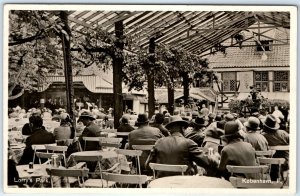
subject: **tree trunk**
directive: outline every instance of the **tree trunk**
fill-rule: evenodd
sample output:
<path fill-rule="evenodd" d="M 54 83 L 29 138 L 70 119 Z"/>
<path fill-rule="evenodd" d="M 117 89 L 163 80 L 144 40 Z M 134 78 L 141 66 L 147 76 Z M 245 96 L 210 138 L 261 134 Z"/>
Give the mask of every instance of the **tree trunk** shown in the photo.
<path fill-rule="evenodd" d="M 12 95 L 8 97 L 8 100 L 13 100 L 18 98 L 24 94 L 25 90 L 23 88 L 20 92 L 15 95 Z"/>
<path fill-rule="evenodd" d="M 183 83 L 184 97 L 184 104 L 185 106 L 188 105 L 189 93 L 189 79 L 187 71 L 186 73 L 185 71 L 182 75 L 183 79 Z"/>
<path fill-rule="evenodd" d="M 120 126 L 119 121 L 122 116 L 123 110 L 123 105 L 122 84 L 122 77 L 123 57 L 121 52 L 119 55 L 113 55 L 113 96 L 115 104 L 114 105 L 114 128 L 116 128 Z M 121 51 L 123 50 L 124 46 L 123 42 L 119 41 L 122 39 L 124 26 L 123 25 L 123 21 L 120 21 L 115 23 L 115 32 L 117 39 L 115 43 L 116 48 L 120 50 Z"/>
<path fill-rule="evenodd" d="M 60 16 L 64 24 L 63 30 L 68 34 L 61 33 L 62 45 L 63 54 L 64 58 L 64 71 L 66 87 L 67 108 L 67 111 L 73 121 L 74 122 L 75 117 L 73 113 L 75 109 L 74 102 L 74 92 L 73 83 L 72 70 L 71 57 L 70 52 L 71 54 L 70 46 L 70 42 L 71 32 L 68 23 L 68 13 L 65 11 L 60 11 Z"/>
<path fill-rule="evenodd" d="M 175 106 L 174 103 L 174 89 L 173 78 L 171 78 L 171 83 L 173 84 L 169 84 L 168 87 L 168 112 L 172 115 L 173 115 Z"/>
<path fill-rule="evenodd" d="M 150 118 L 154 115 L 155 111 L 155 98 L 154 81 L 154 77 L 150 67 L 150 69 L 147 73 L 148 85 L 148 117 Z M 155 39 L 153 38 L 151 38 L 149 42 L 149 52 L 150 54 L 154 54 L 155 52 Z M 150 60 L 153 65 L 155 63 L 155 59 L 154 57 L 152 58 L 151 56 Z"/>

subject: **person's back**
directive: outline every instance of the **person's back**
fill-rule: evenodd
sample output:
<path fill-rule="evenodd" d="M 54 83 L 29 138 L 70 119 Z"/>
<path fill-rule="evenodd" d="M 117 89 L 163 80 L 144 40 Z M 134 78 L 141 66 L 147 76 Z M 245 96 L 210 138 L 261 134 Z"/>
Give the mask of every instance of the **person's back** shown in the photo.
<path fill-rule="evenodd" d="M 132 145 L 142 145 L 144 140 L 151 141 L 155 141 L 160 138 L 164 136 L 161 134 L 159 129 L 152 127 L 148 126 L 144 126 L 132 131 L 129 135 L 129 145 L 130 149 L 132 149 Z"/>
<path fill-rule="evenodd" d="M 55 128 L 53 132 L 54 135 L 56 140 L 70 139 L 71 137 L 71 127 L 69 126 L 60 126 L 56 128 Z"/>
<path fill-rule="evenodd" d="M 267 151 L 268 149 L 268 142 L 265 137 L 261 134 L 257 132 L 250 132 L 245 135 L 244 141 L 250 143 L 255 150 L 258 151 Z"/>

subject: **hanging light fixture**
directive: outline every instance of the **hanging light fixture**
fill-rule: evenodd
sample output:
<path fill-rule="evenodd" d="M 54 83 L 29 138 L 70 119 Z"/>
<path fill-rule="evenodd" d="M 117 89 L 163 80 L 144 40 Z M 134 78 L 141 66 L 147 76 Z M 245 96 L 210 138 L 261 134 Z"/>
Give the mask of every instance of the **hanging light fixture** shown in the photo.
<path fill-rule="evenodd" d="M 263 61 L 265 61 L 269 58 L 268 57 L 264 51 L 261 57 L 262 62 Z"/>

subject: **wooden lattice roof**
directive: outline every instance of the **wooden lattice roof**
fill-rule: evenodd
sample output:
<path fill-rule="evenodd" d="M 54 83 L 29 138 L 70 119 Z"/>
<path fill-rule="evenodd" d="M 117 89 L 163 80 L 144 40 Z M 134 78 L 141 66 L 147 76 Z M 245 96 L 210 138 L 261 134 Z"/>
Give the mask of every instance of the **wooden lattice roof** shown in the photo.
<path fill-rule="evenodd" d="M 96 28 L 98 25 L 109 32 L 114 32 L 114 22 L 123 21 L 126 35 L 131 37 L 136 46 L 130 50 L 135 53 L 142 48 L 144 49 L 148 47 L 149 39 L 156 36 L 156 42 L 174 46 L 181 47 L 195 54 L 201 54 L 212 48 L 216 44 L 220 43 L 229 38 L 233 35 L 249 27 L 258 21 L 277 27 L 290 28 L 290 12 L 256 12 L 234 11 L 70 11 L 69 14 L 70 27 L 74 30 L 84 32 L 86 28 Z"/>

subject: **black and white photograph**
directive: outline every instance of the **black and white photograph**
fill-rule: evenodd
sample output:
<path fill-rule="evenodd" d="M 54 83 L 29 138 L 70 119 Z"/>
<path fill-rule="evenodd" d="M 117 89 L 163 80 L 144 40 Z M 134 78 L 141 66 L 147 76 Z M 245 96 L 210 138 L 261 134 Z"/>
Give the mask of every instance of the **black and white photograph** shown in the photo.
<path fill-rule="evenodd" d="M 6 193 L 21 193 L 26 189 L 32 192 L 61 193 L 65 192 L 98 193 L 116 190 L 120 191 L 135 190 L 152 193 L 161 189 L 169 193 L 176 191 L 186 194 L 187 189 L 196 193 L 212 191 L 246 193 L 273 193 L 293 193 L 296 189 L 296 74 L 297 8 L 290 6 L 235 6 L 133 5 L 99 5 L 11 4 L 4 7 L 3 109 L 3 186 Z"/>

